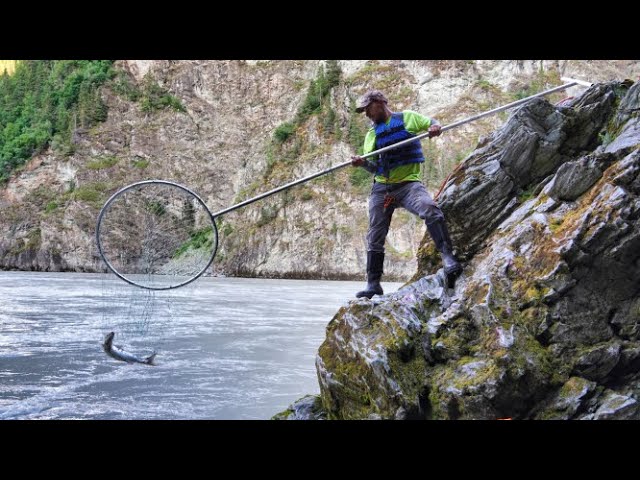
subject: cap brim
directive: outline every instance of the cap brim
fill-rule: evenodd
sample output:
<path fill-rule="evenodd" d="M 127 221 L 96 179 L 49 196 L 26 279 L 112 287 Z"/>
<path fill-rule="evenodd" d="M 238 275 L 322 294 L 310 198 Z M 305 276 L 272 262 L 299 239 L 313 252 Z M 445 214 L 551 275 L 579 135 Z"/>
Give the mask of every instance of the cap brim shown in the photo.
<path fill-rule="evenodd" d="M 365 111 L 366 109 L 366 107 L 359 107 L 355 109 L 356 113 L 361 113 Z"/>

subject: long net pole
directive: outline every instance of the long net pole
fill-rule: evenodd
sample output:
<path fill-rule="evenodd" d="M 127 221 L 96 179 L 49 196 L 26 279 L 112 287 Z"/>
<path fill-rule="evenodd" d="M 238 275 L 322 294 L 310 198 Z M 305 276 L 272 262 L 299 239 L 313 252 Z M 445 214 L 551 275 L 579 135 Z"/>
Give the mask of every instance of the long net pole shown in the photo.
<path fill-rule="evenodd" d="M 547 90 L 493 109 L 464 119 L 441 128 L 442 132 L 452 129 L 479 119 L 523 104 L 535 98 L 541 97 L 559 91 L 564 90 L 576 85 L 591 85 L 577 80 L 573 80 L 568 83 Z M 351 164 L 351 160 L 345 162 L 288 183 L 232 206 L 212 214 L 214 218 L 233 211 L 292 187 L 309 181 L 313 179 L 327 174 Z M 429 131 L 421 134 L 377 150 L 373 151 L 361 156 L 363 158 L 370 157 L 399 147 L 406 144 L 430 136 Z"/>

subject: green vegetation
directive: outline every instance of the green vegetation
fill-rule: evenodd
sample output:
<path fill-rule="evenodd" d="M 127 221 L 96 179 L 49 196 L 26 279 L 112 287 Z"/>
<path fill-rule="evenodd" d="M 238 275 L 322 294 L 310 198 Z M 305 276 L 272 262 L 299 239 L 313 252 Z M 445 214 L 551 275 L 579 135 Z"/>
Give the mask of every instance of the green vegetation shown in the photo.
<path fill-rule="evenodd" d="M 150 164 L 149 160 L 143 160 L 145 159 L 141 160 L 137 160 L 133 161 L 133 165 L 135 168 L 144 169 Z"/>
<path fill-rule="evenodd" d="M 87 163 L 86 168 L 93 170 L 97 170 L 106 169 L 111 167 L 118 163 L 118 158 L 112 155 L 106 155 L 97 158 Z"/>
<path fill-rule="evenodd" d="M 226 237 L 230 235 L 234 232 L 234 227 L 229 223 L 225 222 L 222 220 L 216 220 L 216 225 L 221 234 Z"/>
<path fill-rule="evenodd" d="M 422 142 L 424 152 L 426 160 L 422 167 L 421 174 L 423 182 L 429 190 L 438 191 L 444 181 L 455 169 L 474 149 L 474 144 L 469 140 L 464 139 L 457 142 L 452 142 L 440 148 L 436 142 L 432 141 Z"/>
<path fill-rule="evenodd" d="M 145 206 L 146 210 L 151 213 L 157 216 L 162 216 L 166 213 L 166 209 L 164 205 L 159 201 L 149 201 Z"/>
<path fill-rule="evenodd" d="M 304 187 L 300 189 L 300 199 L 303 201 L 307 201 L 312 200 L 315 196 L 313 190 L 308 187 Z"/>
<path fill-rule="evenodd" d="M 313 124 L 318 135 L 322 138 L 325 145 L 330 145 L 345 139 L 357 153 L 362 154 L 363 143 L 367 130 L 367 118 L 355 112 L 355 100 L 351 98 L 348 105 L 348 117 L 340 116 L 341 108 L 332 101 L 332 91 L 343 82 L 341 70 L 337 61 L 326 61 L 326 67 L 320 67 L 316 78 L 309 83 L 306 94 L 293 119 L 281 124 L 274 130 L 272 142 L 268 145 L 266 150 L 267 164 L 263 177 L 266 182 L 279 183 L 289 180 L 293 165 L 314 158 L 330 150 L 326 147 L 320 147 L 310 143 L 308 136 L 309 121 L 313 118 L 317 119 Z M 364 192 L 371 186 L 371 174 L 363 169 L 352 169 L 343 178 L 359 191 Z M 270 212 L 262 212 L 262 223 L 266 224 L 272 220 Z M 319 182 L 336 181 L 338 174 L 317 180 Z M 302 199 L 310 201 L 311 195 L 307 192 Z"/>
<path fill-rule="evenodd" d="M 212 249 L 214 237 L 213 235 L 213 227 L 209 227 L 192 232 L 190 239 L 176 250 L 173 258 L 177 258 L 179 257 L 190 249 L 196 250 L 201 248 Z"/>
<path fill-rule="evenodd" d="M 327 148 L 310 144 L 305 127 L 313 116 L 318 118 L 316 126 L 318 134 L 327 138 L 326 144 L 330 145 L 342 137 L 338 116 L 331 105 L 331 91 L 341 83 L 341 72 L 338 62 L 330 59 L 326 64 L 326 69 L 322 65 L 318 71 L 317 77 L 309 83 L 306 95 L 298 109 L 293 120 L 280 124 L 274 131 L 272 140 L 266 147 L 267 166 L 263 174 L 264 181 L 280 183 L 290 178 L 293 164 L 315 158 L 325 152 Z M 262 212 L 261 221 L 264 225 L 272 220 L 272 212 Z"/>
<path fill-rule="evenodd" d="M 280 144 L 284 143 L 295 134 L 296 129 L 302 125 L 307 119 L 313 115 L 320 115 L 320 123 L 325 131 L 330 134 L 336 133 L 336 115 L 330 104 L 330 94 L 333 88 L 339 85 L 341 77 L 341 70 L 336 60 L 329 60 L 327 63 L 326 73 L 324 67 L 320 68 L 316 79 L 310 82 L 305 98 L 301 106 L 299 107 L 293 122 L 286 122 L 277 127 L 274 133 L 274 141 Z"/>
<path fill-rule="evenodd" d="M 73 153 L 72 134 L 76 129 L 89 127 L 106 119 L 107 110 L 100 96 L 99 87 L 114 75 L 111 61 L 70 60 L 58 61 L 51 60 L 41 61 L 18 61 L 13 75 L 4 74 L 0 75 L 0 181 L 5 181 L 13 170 L 20 166 L 28 159 L 47 148 L 50 144 L 61 153 L 68 154 Z"/>
<path fill-rule="evenodd" d="M 606 125 L 598 134 L 598 138 L 601 145 L 606 146 L 615 140 L 620 134 L 626 122 L 619 123 L 619 115 L 611 115 Z M 613 108 L 617 112 L 621 101 L 628 91 L 628 87 L 620 85 L 614 88 L 615 95 Z M 632 113 L 630 117 L 637 116 L 637 113 Z"/>
<path fill-rule="evenodd" d="M 135 102 L 139 100 L 142 94 L 140 89 L 129 75 L 125 71 L 120 70 L 116 74 L 111 85 L 114 92 L 130 101 Z"/>
<path fill-rule="evenodd" d="M 280 208 L 276 205 L 266 205 L 261 207 L 260 216 L 256 224 L 259 228 L 271 222 L 276 219 Z"/>
<path fill-rule="evenodd" d="M 513 97 L 516 101 L 522 99 L 551 88 L 561 84 L 560 75 L 559 71 L 555 70 L 545 70 L 541 66 L 536 74 L 524 87 L 519 89 L 513 93 Z M 551 102 L 558 96 L 546 97 Z"/>
<path fill-rule="evenodd" d="M 70 198 L 77 201 L 85 202 L 96 208 L 100 208 L 100 207 L 106 199 L 106 193 L 112 186 L 104 182 L 94 182 L 92 183 L 88 183 L 76 188 L 67 196 L 63 196 L 63 199 Z"/>
<path fill-rule="evenodd" d="M 55 201 L 51 201 L 46 205 L 45 209 L 45 213 L 50 213 L 56 210 L 58 207 L 59 206 L 57 202 Z"/>
<path fill-rule="evenodd" d="M 305 99 L 299 108 L 296 116 L 295 123 L 299 125 L 307 119 L 310 115 L 321 113 L 324 106 L 329 104 L 329 94 L 333 88 L 339 84 L 341 75 L 341 71 L 337 61 L 327 61 L 327 68 L 326 75 L 324 68 L 320 68 L 317 78 L 310 83 Z"/>
<path fill-rule="evenodd" d="M 291 122 L 285 122 L 276 128 L 274 132 L 274 140 L 281 144 L 285 142 L 294 133 L 296 126 Z"/>
<path fill-rule="evenodd" d="M 367 171 L 363 168 L 351 168 L 349 175 L 349 180 L 352 185 L 362 192 L 368 191 L 372 184 L 372 175 Z"/>
<path fill-rule="evenodd" d="M 162 88 L 150 74 L 146 75 L 139 86 L 124 71 L 116 71 L 111 60 L 26 60 L 12 64 L 15 69 L 12 74 L 7 60 L 0 64 L 0 88 L 0 182 L 6 181 L 13 172 L 30 158 L 51 146 L 58 154 L 69 155 L 74 152 L 74 134 L 107 119 L 107 108 L 102 99 L 100 87 L 107 84 L 118 94 L 131 101 L 139 101 L 143 111 L 148 112 L 169 108 L 182 112 L 187 111 L 179 100 Z M 118 160 L 114 158 L 104 158 L 87 163 L 88 168 L 97 170 L 112 167 Z M 141 163 L 135 167 L 145 168 L 147 164 Z"/>
<path fill-rule="evenodd" d="M 140 102 L 142 110 L 146 112 L 151 112 L 168 108 L 172 108 L 177 111 L 182 112 L 186 112 L 186 108 L 182 104 L 176 97 L 168 93 L 168 91 L 158 85 L 156 81 L 150 73 L 147 73 L 143 79 L 142 84 L 142 88 L 140 94 Z"/>
<path fill-rule="evenodd" d="M 369 61 L 364 67 L 347 79 L 347 83 L 351 85 L 359 84 L 360 85 L 371 85 L 375 82 L 376 88 L 383 91 L 391 91 L 400 88 L 403 83 L 403 79 L 401 75 L 393 65 L 383 65 L 376 61 Z"/>
<path fill-rule="evenodd" d="M 139 87 L 125 71 L 118 71 L 115 75 L 110 85 L 115 93 L 128 100 L 134 102 L 139 102 L 143 111 L 148 113 L 169 108 L 171 108 L 179 112 L 186 112 L 186 108 L 182 104 L 178 98 L 172 95 L 164 88 L 159 85 L 153 76 L 149 71 L 144 77 Z"/>
<path fill-rule="evenodd" d="M 533 191 L 533 187 L 530 187 L 525 190 L 521 190 L 519 194 L 518 195 L 518 202 L 523 203 L 529 200 L 534 197 Z"/>

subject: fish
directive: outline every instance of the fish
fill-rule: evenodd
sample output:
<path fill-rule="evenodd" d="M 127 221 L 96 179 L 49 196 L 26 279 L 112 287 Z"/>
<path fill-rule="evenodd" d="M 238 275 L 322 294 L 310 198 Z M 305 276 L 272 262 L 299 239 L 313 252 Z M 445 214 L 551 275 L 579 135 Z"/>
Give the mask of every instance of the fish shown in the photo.
<path fill-rule="evenodd" d="M 116 332 L 111 332 L 106 335 L 103 345 L 103 348 L 106 353 L 113 358 L 120 361 L 124 361 L 128 363 L 138 363 L 150 365 L 156 365 L 154 362 L 156 352 L 144 358 L 139 357 L 123 350 L 121 346 L 113 345 L 113 340 Z"/>

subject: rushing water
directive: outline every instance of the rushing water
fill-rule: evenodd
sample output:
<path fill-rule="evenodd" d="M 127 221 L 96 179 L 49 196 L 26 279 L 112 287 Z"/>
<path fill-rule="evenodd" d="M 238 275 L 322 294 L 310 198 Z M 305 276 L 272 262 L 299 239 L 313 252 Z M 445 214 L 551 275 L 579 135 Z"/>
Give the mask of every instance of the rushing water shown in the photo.
<path fill-rule="evenodd" d="M 99 274 L 0 272 L 0 419 L 267 419 L 304 395 L 319 393 L 315 364 L 316 353 L 325 336 L 325 327 L 341 305 L 345 305 L 364 282 L 276 280 L 225 278 L 202 278 L 192 287 L 187 286 L 170 293 L 170 320 L 154 326 L 152 319 L 142 338 L 120 335 L 133 349 L 137 343 L 157 350 L 156 366 L 119 362 L 106 355 L 100 346 L 106 332 L 114 328 L 109 321 L 118 304 L 112 297 L 112 282 L 125 282 Z M 382 284 L 388 292 L 396 290 L 401 284 Z"/>

